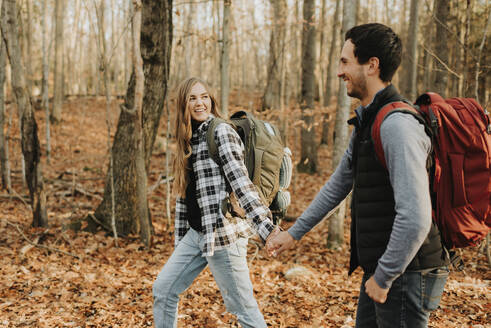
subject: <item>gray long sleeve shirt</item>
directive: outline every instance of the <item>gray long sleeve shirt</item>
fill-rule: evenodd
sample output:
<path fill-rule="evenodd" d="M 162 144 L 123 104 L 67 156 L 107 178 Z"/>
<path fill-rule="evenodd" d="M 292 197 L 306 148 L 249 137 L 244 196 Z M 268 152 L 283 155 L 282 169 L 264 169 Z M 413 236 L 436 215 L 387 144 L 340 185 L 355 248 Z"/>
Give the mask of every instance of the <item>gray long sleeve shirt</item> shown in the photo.
<path fill-rule="evenodd" d="M 426 161 L 431 148 L 431 141 L 424 131 L 424 127 L 411 115 L 400 113 L 393 113 L 381 124 L 381 140 L 392 186 L 394 191 L 395 207 L 396 215 L 387 249 L 379 260 L 374 275 L 374 279 L 381 288 L 390 288 L 394 280 L 403 273 L 418 251 L 431 228 L 431 203 L 429 191 L 429 183 L 426 168 Z M 335 171 L 307 208 L 288 231 L 294 239 L 298 240 L 324 218 L 326 214 L 340 203 L 349 193 L 353 185 L 353 173 L 350 167 L 354 138 L 352 133 L 348 147 Z"/>

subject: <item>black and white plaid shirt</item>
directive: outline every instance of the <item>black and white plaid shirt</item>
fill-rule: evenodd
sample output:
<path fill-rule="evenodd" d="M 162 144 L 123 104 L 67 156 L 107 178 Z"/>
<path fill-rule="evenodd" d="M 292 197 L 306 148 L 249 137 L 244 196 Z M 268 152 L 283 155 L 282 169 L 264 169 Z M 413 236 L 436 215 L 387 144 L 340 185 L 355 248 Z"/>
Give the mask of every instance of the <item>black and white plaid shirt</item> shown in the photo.
<path fill-rule="evenodd" d="M 238 134 L 229 124 L 223 123 L 216 126 L 215 137 L 221 164 L 221 169 L 209 155 L 206 137 L 206 132 L 211 121 L 215 117 L 211 114 L 207 121 L 203 122 L 193 134 L 191 140 L 192 151 L 194 160 L 192 164 L 196 179 L 196 193 L 198 205 L 200 209 L 204 237 L 203 256 L 212 256 L 215 250 L 221 249 L 234 242 L 240 237 L 250 237 L 256 231 L 264 242 L 274 228 L 272 223 L 270 210 L 262 203 L 255 187 L 249 178 L 244 162 L 244 146 Z M 176 203 L 175 234 L 175 242 L 176 246 L 190 228 L 187 218 L 187 208 L 185 200 L 178 196 Z M 227 189 L 227 183 L 234 192 L 240 205 L 245 211 L 245 219 L 224 217 L 221 208 L 222 201 L 229 196 Z"/>

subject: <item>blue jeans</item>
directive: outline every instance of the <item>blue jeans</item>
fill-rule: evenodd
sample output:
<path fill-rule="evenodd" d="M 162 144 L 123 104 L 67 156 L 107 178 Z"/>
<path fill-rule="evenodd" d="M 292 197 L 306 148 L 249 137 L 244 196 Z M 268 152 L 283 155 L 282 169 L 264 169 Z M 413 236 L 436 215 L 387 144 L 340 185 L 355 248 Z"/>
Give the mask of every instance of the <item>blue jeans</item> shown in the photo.
<path fill-rule="evenodd" d="M 179 300 L 179 295 L 187 289 L 202 270 L 208 265 L 219 288 L 225 304 L 228 311 L 236 315 L 242 327 L 255 328 L 262 328 L 267 327 L 253 294 L 253 287 L 250 279 L 246 256 L 248 239 L 243 238 L 223 249 L 216 251 L 212 257 L 202 257 L 202 251 L 204 242 L 202 234 L 194 230 L 190 229 L 180 242 L 162 269 L 153 285 L 153 294 L 154 302 L 153 309 L 155 328 L 177 328 L 177 307 Z"/>
<path fill-rule="evenodd" d="M 449 272 L 446 266 L 427 272 L 406 272 L 394 281 L 389 291 L 386 302 L 382 304 L 375 302 L 369 298 L 365 291 L 365 282 L 373 275 L 365 273 L 363 277 L 360 292 L 356 317 L 356 328 L 422 328 L 427 327 L 430 312 L 438 307 Z"/>

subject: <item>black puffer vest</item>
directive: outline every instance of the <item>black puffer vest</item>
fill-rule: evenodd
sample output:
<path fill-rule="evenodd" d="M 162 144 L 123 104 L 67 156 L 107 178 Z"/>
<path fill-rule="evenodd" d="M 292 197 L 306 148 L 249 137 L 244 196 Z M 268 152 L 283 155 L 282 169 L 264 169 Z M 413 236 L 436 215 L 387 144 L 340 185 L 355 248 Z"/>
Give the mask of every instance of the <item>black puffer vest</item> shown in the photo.
<path fill-rule="evenodd" d="M 390 85 L 377 95 L 371 105 L 364 110 L 361 125 L 357 118 L 352 119 L 348 122 L 355 125 L 356 133 L 353 151 L 353 160 L 354 184 L 352 202 L 351 243 L 350 275 L 360 265 L 365 272 L 374 272 L 379 259 L 386 250 L 392 230 L 392 226 L 396 215 L 395 208 L 394 193 L 390 181 L 388 172 L 377 159 L 371 136 L 371 128 L 377 113 L 385 104 L 403 100 L 394 87 Z M 433 222 L 430 232 L 416 255 L 407 268 L 411 271 L 437 267 L 446 263 L 438 229 Z"/>

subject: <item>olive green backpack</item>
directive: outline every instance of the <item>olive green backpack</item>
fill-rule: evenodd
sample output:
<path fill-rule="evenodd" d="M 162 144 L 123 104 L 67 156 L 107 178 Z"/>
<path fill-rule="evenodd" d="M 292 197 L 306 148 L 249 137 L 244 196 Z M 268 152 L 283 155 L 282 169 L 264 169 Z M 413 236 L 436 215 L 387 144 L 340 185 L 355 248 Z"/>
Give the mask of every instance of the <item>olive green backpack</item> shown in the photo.
<path fill-rule="evenodd" d="M 290 203 L 290 195 L 287 189 L 291 181 L 292 171 L 291 152 L 288 147 L 284 146 L 281 136 L 277 127 L 268 122 L 260 120 L 255 117 L 250 113 L 245 111 L 240 111 L 235 113 L 227 120 L 220 118 L 213 119 L 208 128 L 207 135 L 207 141 L 210 157 L 218 164 L 220 163 L 218 153 L 215 137 L 215 130 L 217 125 L 221 123 L 228 123 L 236 130 L 244 144 L 245 150 L 245 165 L 248 171 L 249 177 L 255 186 L 263 203 L 269 207 L 273 214 L 275 222 L 284 216 Z"/>

